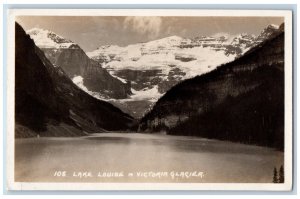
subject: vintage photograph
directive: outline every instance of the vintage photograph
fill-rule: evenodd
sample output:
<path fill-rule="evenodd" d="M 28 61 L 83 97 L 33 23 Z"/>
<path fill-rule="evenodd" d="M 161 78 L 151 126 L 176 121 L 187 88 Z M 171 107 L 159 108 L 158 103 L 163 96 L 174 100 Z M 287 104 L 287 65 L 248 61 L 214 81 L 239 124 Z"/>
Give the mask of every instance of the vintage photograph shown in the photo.
<path fill-rule="evenodd" d="M 73 189 L 69 183 L 76 183 L 82 190 L 88 184 L 95 189 L 117 189 L 127 184 L 133 186 L 125 189 L 152 189 L 145 185 L 149 183 L 175 189 L 210 189 L 229 189 L 246 190 L 253 189 L 290 190 L 292 179 L 292 129 L 292 98 L 292 31 L 291 13 L 287 11 L 264 11 L 225 12 L 193 11 L 162 12 L 132 10 L 118 11 L 84 10 L 80 12 L 45 12 L 36 10 L 25 12 L 12 12 L 10 36 L 15 43 L 10 54 L 12 63 L 9 67 L 13 70 L 11 91 L 12 130 L 7 142 L 11 147 L 11 178 L 9 182 L 12 189 L 41 189 L 42 183 L 51 183 L 46 189 Z"/>

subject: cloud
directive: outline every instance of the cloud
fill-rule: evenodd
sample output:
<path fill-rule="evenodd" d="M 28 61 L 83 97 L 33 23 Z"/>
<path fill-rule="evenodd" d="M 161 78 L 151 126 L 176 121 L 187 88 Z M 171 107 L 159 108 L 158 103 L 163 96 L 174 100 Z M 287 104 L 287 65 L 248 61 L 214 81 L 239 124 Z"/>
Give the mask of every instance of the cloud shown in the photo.
<path fill-rule="evenodd" d="M 144 35 L 151 39 L 157 37 L 159 34 L 161 30 L 161 27 L 162 21 L 161 17 L 155 17 L 157 16 L 152 17 L 136 16 L 129 16 L 124 19 L 123 25 L 124 29 L 130 29 L 135 32 L 139 34 Z"/>

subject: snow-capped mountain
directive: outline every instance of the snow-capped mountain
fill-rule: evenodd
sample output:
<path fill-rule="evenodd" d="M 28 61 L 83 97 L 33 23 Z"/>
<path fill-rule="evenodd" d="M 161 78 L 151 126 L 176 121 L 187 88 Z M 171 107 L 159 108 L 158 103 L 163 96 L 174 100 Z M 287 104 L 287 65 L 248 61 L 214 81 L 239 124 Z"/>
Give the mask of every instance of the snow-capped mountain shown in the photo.
<path fill-rule="evenodd" d="M 101 46 L 94 51 L 86 53 L 81 49 L 79 45 L 50 31 L 37 28 L 32 29 L 27 32 L 34 41 L 44 52 L 47 58 L 56 66 L 61 67 L 77 86 L 94 97 L 108 101 L 114 104 L 123 110 L 137 117 L 141 117 L 163 94 L 176 84 L 186 79 L 209 72 L 214 69 L 219 65 L 229 62 L 242 55 L 250 49 L 263 41 L 279 29 L 277 25 L 269 25 L 257 36 L 251 35 L 244 33 L 232 36 L 225 35 L 216 37 L 210 36 L 201 36 L 194 38 L 184 38 L 177 36 L 172 36 L 144 43 L 139 43 L 126 46 L 110 45 Z"/>
<path fill-rule="evenodd" d="M 82 79 L 81 84 L 77 84 L 82 88 L 86 88 L 91 93 L 97 93 L 95 97 L 102 98 L 113 98 L 118 99 L 127 98 L 131 94 L 130 85 L 116 77 L 114 77 L 108 73 L 106 69 L 102 68 L 99 63 L 89 58 L 79 45 L 73 42 L 58 35 L 51 31 L 37 28 L 33 28 L 27 32 L 34 41 L 37 46 L 44 51 L 45 55 L 51 62 L 55 67 L 60 66 L 68 76 L 76 82 L 78 82 L 78 79 Z"/>
<path fill-rule="evenodd" d="M 132 117 L 106 102 L 95 99 L 80 89 L 71 81 L 63 70 L 59 67 L 54 67 L 49 60 L 45 57 L 45 53 L 39 49 L 26 33 L 20 25 L 16 22 L 15 27 L 15 73 L 16 77 L 15 86 L 15 119 L 16 123 L 15 136 L 25 138 L 23 137 L 49 136 L 53 137 L 68 136 L 82 136 L 88 133 L 102 132 L 108 130 L 126 130 L 134 125 L 134 121 Z"/>
<path fill-rule="evenodd" d="M 140 121 L 138 131 L 152 133 L 161 133 L 174 135 L 193 136 L 198 136 L 213 139 L 229 140 L 235 142 L 273 147 L 283 150 L 284 146 L 284 39 L 284 24 L 282 24 L 278 32 L 268 35 L 271 36 L 258 45 L 252 48 L 236 60 L 220 66 L 215 70 L 209 73 L 189 79 L 173 87 L 162 97 L 157 101 L 151 111 L 146 114 Z"/>
<path fill-rule="evenodd" d="M 125 81 L 131 81 L 133 96 L 130 97 L 135 100 L 136 95 L 139 95 L 140 97 L 155 101 L 171 87 L 180 81 L 201 74 L 208 72 L 221 64 L 232 60 L 237 56 L 230 54 L 226 54 L 222 48 L 215 43 L 208 47 L 202 45 L 209 45 L 204 42 L 201 46 L 202 41 L 198 40 L 193 41 L 189 39 L 186 39 L 176 36 L 169 37 L 145 43 L 139 43 L 122 47 L 114 45 L 102 46 L 96 50 L 86 54 L 92 59 L 102 64 L 102 67 L 107 69 L 111 75 L 118 77 Z M 156 90 L 155 94 L 153 96 L 153 90 Z"/>
<path fill-rule="evenodd" d="M 112 76 L 117 77 L 124 82 L 126 81 L 131 83 L 132 91 L 133 94 L 127 99 L 120 101 L 123 105 L 131 101 L 149 101 L 153 103 L 174 85 L 183 80 L 190 78 L 209 72 L 214 69 L 219 65 L 229 62 L 242 55 L 250 49 L 265 40 L 272 34 L 277 31 L 279 27 L 275 25 L 269 25 L 257 36 L 244 33 L 229 37 L 225 36 L 214 37 L 210 36 L 200 36 L 192 39 L 176 36 L 172 36 L 144 43 L 139 43 L 130 45 L 123 47 L 115 45 L 109 45 L 101 46 L 94 51 L 86 53 L 90 58 L 101 64 L 103 68 L 107 69 Z"/>
<path fill-rule="evenodd" d="M 256 41 L 257 44 L 262 42 L 264 41 L 276 32 L 280 31 L 280 26 L 272 24 L 268 25 L 260 34 L 260 35 L 257 36 Z"/>
<path fill-rule="evenodd" d="M 63 48 L 68 48 L 72 45 L 77 45 L 71 41 L 60 36 L 51 31 L 38 28 L 34 28 L 27 31 L 27 32 L 34 41 L 36 45 L 40 47 L 41 48 L 54 48 L 58 49 Z"/>

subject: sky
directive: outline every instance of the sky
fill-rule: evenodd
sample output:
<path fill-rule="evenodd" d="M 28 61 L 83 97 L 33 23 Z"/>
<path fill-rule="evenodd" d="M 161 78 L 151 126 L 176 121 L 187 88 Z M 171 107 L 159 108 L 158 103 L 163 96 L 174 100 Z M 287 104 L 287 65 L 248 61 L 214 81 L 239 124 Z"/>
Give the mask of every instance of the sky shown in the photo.
<path fill-rule="evenodd" d="M 69 39 L 78 44 L 84 51 L 89 52 L 94 50 L 103 45 L 115 45 L 124 46 L 141 42 L 145 42 L 166 37 L 175 35 L 186 38 L 193 38 L 199 36 L 204 36 L 235 35 L 241 33 L 245 33 L 257 35 L 267 26 L 270 24 L 280 25 L 285 19 L 281 17 L 184 17 L 167 17 L 153 16 L 149 17 L 145 16 L 88 16 L 18 16 L 16 20 L 26 31 L 32 28 L 40 28 L 50 30 L 63 37 Z"/>

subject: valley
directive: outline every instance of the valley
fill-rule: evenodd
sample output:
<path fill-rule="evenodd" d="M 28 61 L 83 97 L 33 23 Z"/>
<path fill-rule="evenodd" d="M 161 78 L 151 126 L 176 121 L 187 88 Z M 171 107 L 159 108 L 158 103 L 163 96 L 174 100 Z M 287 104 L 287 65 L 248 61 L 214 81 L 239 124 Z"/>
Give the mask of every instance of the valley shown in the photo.
<path fill-rule="evenodd" d="M 42 50 L 53 65 L 61 67 L 73 81 L 74 83 L 86 92 L 98 99 L 112 103 L 123 111 L 133 116 L 138 119 L 142 118 L 153 106 L 157 100 L 165 94 L 170 89 L 177 84 L 187 79 L 210 72 L 218 66 L 232 61 L 241 56 L 249 50 L 267 39 L 273 34 L 279 31 L 279 26 L 271 24 L 264 28 L 258 36 L 242 33 L 236 35 L 200 36 L 193 38 L 184 38 L 175 35 L 147 42 L 132 44 L 125 46 L 111 45 L 99 46 L 96 50 L 89 52 L 84 52 L 79 45 L 54 33 L 52 31 L 36 28 L 27 31 L 38 47 Z M 136 101 L 136 109 L 130 105 Z"/>

